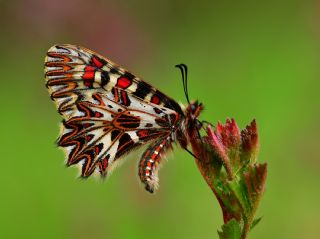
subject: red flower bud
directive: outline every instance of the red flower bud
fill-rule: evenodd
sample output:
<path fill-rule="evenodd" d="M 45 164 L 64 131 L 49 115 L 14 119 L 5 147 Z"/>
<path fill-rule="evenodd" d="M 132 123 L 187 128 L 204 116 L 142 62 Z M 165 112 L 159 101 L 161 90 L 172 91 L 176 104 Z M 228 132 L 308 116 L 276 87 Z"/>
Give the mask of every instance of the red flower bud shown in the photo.
<path fill-rule="evenodd" d="M 243 156 L 245 160 L 247 160 L 252 163 L 256 162 L 256 158 L 259 150 L 259 139 L 257 129 L 256 121 L 254 120 L 253 120 L 250 125 L 248 125 L 245 129 L 241 131 L 242 151 Z"/>

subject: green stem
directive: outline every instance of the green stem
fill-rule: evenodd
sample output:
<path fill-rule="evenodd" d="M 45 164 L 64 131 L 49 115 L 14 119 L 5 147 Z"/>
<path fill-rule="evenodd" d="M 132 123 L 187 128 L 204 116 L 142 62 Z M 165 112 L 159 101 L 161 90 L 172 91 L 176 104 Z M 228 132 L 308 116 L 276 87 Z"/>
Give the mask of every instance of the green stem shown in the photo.
<path fill-rule="evenodd" d="M 247 237 L 247 235 L 250 229 L 250 223 L 246 222 L 245 221 L 242 232 L 241 239 L 246 239 Z"/>

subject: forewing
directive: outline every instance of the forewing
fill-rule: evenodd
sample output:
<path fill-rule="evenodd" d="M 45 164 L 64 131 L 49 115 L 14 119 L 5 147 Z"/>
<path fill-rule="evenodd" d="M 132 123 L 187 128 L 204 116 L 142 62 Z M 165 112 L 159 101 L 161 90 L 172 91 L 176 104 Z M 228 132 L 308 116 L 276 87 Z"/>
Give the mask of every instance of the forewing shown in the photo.
<path fill-rule="evenodd" d="M 57 103 L 59 112 L 68 117 L 69 111 L 73 111 L 74 104 L 79 98 L 79 96 L 83 96 L 82 91 L 86 91 L 94 89 L 105 92 L 116 91 L 115 89 L 121 89 L 125 92 L 136 97 L 145 102 L 154 104 L 164 108 L 168 108 L 180 114 L 183 114 L 180 106 L 173 100 L 147 83 L 132 74 L 128 71 L 100 55 L 82 47 L 71 45 L 57 45 L 50 48 L 45 59 L 45 71 L 48 87 L 52 97 Z M 130 102 L 125 102 L 125 96 L 121 95 L 116 96 L 122 98 L 124 104 L 128 104 L 127 107 L 130 108 Z"/>

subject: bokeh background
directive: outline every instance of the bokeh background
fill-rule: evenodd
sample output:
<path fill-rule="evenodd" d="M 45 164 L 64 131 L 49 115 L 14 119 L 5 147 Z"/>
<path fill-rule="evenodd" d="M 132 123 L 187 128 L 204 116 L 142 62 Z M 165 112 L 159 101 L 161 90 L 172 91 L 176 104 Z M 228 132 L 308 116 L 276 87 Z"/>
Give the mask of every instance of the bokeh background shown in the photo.
<path fill-rule="evenodd" d="M 43 62 L 46 52 L 51 45 L 58 43 L 70 43 L 86 46 L 119 63 L 176 99 L 185 103 L 180 73 L 173 65 L 183 62 L 189 65 L 189 89 L 191 98 L 198 99 L 207 106 L 202 118 L 212 122 L 223 121 L 228 117 L 234 117 L 242 128 L 255 117 L 258 123 L 261 140 L 260 162 L 269 162 L 269 172 L 266 192 L 257 215 L 264 218 L 251 234 L 249 238 L 309 238 L 320 238 L 319 202 L 320 198 L 320 163 L 319 144 L 320 126 L 319 89 L 320 3 L 314 0 L 224 1 L 199 0 L 195 1 L 170 0 L 154 1 L 132 0 L 102 1 L 1 0 L 0 5 L 0 29 L 1 135 L 0 139 L 1 157 L 0 238 L 108 238 L 112 239 L 133 238 L 218 238 L 216 231 L 222 224 L 222 216 L 218 204 L 200 175 L 191 156 L 179 148 L 169 158 L 160 172 L 160 190 L 154 195 L 149 195 L 137 181 L 137 164 L 141 151 L 131 154 L 123 165 L 105 182 L 93 178 L 86 181 L 78 179 L 78 168 L 64 168 L 64 153 L 53 144 L 58 135 L 60 118 L 45 88 L 43 72 Z"/>

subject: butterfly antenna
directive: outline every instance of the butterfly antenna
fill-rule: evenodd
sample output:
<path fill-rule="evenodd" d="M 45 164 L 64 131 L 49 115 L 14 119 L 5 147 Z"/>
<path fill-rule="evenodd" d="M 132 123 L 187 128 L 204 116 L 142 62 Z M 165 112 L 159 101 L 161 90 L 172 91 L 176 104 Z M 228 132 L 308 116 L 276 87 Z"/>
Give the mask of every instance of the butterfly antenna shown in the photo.
<path fill-rule="evenodd" d="M 182 80 L 184 89 L 185 96 L 187 100 L 187 101 L 190 105 L 189 95 L 188 97 L 187 79 L 188 69 L 186 65 L 184 64 L 180 64 L 175 66 L 175 67 L 179 68 L 181 72 L 182 76 Z"/>
<path fill-rule="evenodd" d="M 187 65 L 183 64 L 180 65 L 185 69 L 185 87 L 186 97 L 189 104 L 190 104 L 189 96 L 188 91 L 188 69 Z"/>

